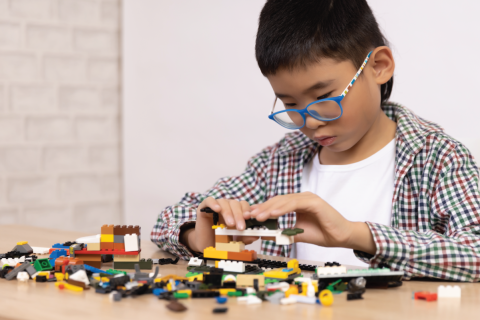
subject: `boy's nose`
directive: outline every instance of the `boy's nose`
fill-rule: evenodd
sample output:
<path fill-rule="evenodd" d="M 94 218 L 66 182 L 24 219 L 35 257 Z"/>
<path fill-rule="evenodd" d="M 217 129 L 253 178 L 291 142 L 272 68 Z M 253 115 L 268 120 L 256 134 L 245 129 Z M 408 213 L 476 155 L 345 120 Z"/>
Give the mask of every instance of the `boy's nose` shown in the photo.
<path fill-rule="evenodd" d="M 318 120 L 307 114 L 306 115 L 306 121 L 305 126 L 310 129 L 315 129 L 319 127 L 319 126 L 323 126 L 326 125 L 327 122 L 326 122 L 319 120 Z"/>

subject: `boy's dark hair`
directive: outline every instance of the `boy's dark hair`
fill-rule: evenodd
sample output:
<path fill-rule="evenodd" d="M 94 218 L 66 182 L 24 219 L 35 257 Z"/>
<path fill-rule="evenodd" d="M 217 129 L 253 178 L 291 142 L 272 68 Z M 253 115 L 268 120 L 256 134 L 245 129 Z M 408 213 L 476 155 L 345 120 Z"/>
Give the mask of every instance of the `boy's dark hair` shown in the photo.
<path fill-rule="evenodd" d="M 370 8 L 365 0 L 267 0 L 260 14 L 255 50 L 258 64 L 263 75 L 274 75 L 278 69 L 283 68 L 305 67 L 311 63 L 317 62 L 322 58 L 328 57 L 341 61 L 350 60 L 359 69 L 369 51 L 378 46 L 388 46 L 388 42 L 382 34 Z M 390 80 L 381 86 L 381 103 L 385 103 L 390 97 L 393 85 L 393 75 Z"/>

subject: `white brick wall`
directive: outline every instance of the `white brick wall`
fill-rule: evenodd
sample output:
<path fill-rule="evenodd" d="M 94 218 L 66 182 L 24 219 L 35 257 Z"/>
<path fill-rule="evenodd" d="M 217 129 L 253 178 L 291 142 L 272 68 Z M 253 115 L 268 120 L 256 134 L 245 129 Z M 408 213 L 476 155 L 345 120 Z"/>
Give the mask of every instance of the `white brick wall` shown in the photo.
<path fill-rule="evenodd" d="M 121 184 L 120 83 L 121 0 L 0 0 L 0 224 L 16 223 L 56 228 L 97 232 L 102 224 L 113 224 L 122 222 L 121 201 Z"/>

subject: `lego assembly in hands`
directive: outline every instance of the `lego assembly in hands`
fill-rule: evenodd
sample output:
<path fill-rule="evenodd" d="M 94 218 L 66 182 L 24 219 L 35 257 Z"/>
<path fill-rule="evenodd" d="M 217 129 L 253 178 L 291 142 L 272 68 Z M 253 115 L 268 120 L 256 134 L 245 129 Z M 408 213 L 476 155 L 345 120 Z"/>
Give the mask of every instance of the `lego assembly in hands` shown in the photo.
<path fill-rule="evenodd" d="M 287 245 L 293 243 L 295 235 L 304 231 L 300 229 L 278 229 L 276 220 L 270 219 L 264 222 L 249 220 L 245 231 L 230 229 L 218 223 L 218 215 L 208 207 L 204 211 L 214 214 L 215 247 L 204 248 L 203 256 L 191 258 L 184 277 L 173 275 L 161 275 L 159 265 L 176 264 L 180 259 L 141 259 L 141 235 L 139 226 L 125 226 L 103 225 L 99 235 L 80 238 L 72 242 L 58 243 L 49 248 L 32 247 L 26 242 L 18 242 L 11 251 L 0 255 L 0 278 L 19 281 L 54 282 L 56 287 L 61 290 L 82 292 L 91 288 L 98 294 L 108 294 L 111 301 L 119 301 L 126 297 L 150 294 L 162 300 L 167 300 L 165 307 L 175 313 L 188 309 L 179 301 L 183 299 L 212 298 L 212 313 L 226 313 L 228 308 L 215 306 L 224 303 L 229 299 L 236 299 L 238 303 L 259 304 L 266 302 L 277 304 L 308 303 L 331 307 L 335 296 L 347 291 L 346 300 L 362 299 L 366 288 L 387 288 L 401 285 L 403 271 L 392 271 L 388 268 L 348 270 L 336 262 L 327 263 L 323 266 L 302 265 L 295 259 L 286 262 L 258 259 L 255 251 L 245 249 L 245 243 L 233 240 L 233 236 L 243 236 L 274 237 L 277 244 Z M 438 297 L 460 297 L 460 287 L 440 286 Z M 414 298 L 429 301 L 437 300 L 437 293 L 416 292 Z M 102 264 L 113 262 L 113 269 L 102 270 Z M 302 275 L 302 271 L 313 273 L 310 277 Z M 141 270 L 151 270 L 155 264 L 155 270 L 152 274 Z"/>

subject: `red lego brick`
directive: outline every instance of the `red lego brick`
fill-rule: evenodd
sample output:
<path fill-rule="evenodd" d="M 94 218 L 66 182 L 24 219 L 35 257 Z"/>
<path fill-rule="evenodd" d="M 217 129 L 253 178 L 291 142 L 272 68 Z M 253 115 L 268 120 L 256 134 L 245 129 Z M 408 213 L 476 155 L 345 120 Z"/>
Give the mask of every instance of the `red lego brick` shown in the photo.
<path fill-rule="evenodd" d="M 122 255 L 136 255 L 140 253 L 141 251 L 142 250 L 137 251 L 133 251 L 127 252 L 124 250 L 112 250 L 114 249 L 109 250 L 91 251 L 89 251 L 85 249 L 81 250 L 79 250 L 75 251 L 75 255 L 96 255 L 100 254 L 117 255 L 115 254 Z"/>
<path fill-rule="evenodd" d="M 437 293 L 433 293 L 425 291 L 423 292 L 415 292 L 414 294 L 414 298 L 416 299 L 420 299 L 425 300 L 429 302 L 432 301 L 436 301 L 437 299 Z"/>
<path fill-rule="evenodd" d="M 257 255 L 256 251 L 252 250 L 245 250 L 241 252 L 228 252 L 228 260 L 232 260 L 249 261 L 255 261 L 253 260 L 257 259 Z"/>

